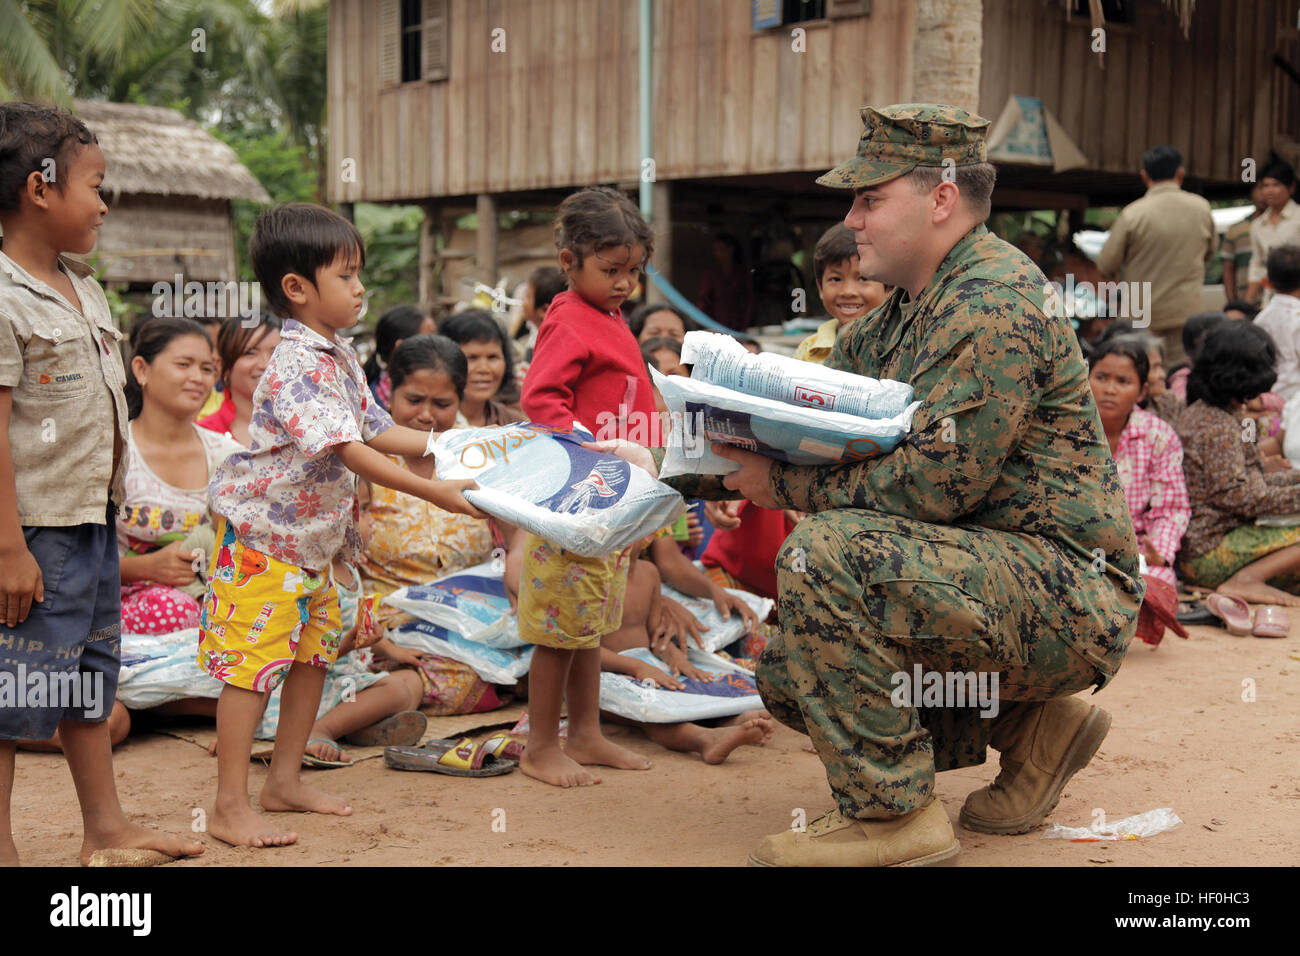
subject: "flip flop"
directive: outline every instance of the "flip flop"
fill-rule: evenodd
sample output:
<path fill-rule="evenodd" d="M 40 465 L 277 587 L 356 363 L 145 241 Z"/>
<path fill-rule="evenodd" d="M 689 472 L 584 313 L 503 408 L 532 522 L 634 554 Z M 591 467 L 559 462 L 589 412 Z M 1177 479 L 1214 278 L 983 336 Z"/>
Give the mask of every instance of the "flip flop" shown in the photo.
<path fill-rule="evenodd" d="M 351 766 L 351 762 L 338 760 L 334 761 L 324 760 L 304 751 L 302 762 L 305 766 L 317 769 L 333 769 Z M 307 742 L 308 746 L 318 742 L 327 744 L 337 749 L 342 753 L 342 749 L 336 741 L 326 738 L 314 738 Z"/>
<path fill-rule="evenodd" d="M 367 746 L 417 745 L 425 734 L 428 721 L 426 715 L 417 710 L 407 710 L 391 716 L 370 726 L 344 736 L 343 741 L 353 746 Z"/>
<path fill-rule="evenodd" d="M 1221 620 L 1200 602 L 1180 602 L 1176 618 L 1179 623 L 1186 625 L 1206 625 L 1221 626 Z"/>
<path fill-rule="evenodd" d="M 1230 634 L 1237 636 L 1251 635 L 1252 627 L 1249 605 L 1243 599 L 1214 592 L 1205 599 L 1205 607 L 1224 623 Z"/>
<path fill-rule="evenodd" d="M 494 750 L 504 752 L 506 742 L 503 734 L 475 744 L 467 737 L 458 740 L 442 739 L 431 740 L 419 747 L 392 746 L 385 749 L 383 758 L 387 767 L 400 770 L 431 772 L 463 777 L 483 777 L 503 775 L 511 772 L 518 766 L 517 762 L 496 756 Z"/>
<path fill-rule="evenodd" d="M 1252 632 L 1256 637 L 1267 638 L 1284 638 L 1290 635 L 1289 620 L 1285 611 L 1279 607 L 1266 606 L 1259 609 L 1256 613 Z"/>

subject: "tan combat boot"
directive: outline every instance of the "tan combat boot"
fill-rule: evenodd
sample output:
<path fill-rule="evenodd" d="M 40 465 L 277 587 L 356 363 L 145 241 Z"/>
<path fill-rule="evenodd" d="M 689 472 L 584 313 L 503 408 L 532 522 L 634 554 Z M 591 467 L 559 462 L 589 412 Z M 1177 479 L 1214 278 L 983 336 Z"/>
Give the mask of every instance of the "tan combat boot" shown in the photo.
<path fill-rule="evenodd" d="M 990 744 L 1001 751 L 1001 770 L 993 783 L 968 795 L 958 819 L 966 829 L 989 834 L 1020 834 L 1038 827 L 1059 801 L 1062 790 L 1073 775 L 1088 764 L 1109 731 L 1111 716 L 1105 711 L 1074 696 L 1040 703 L 1019 703 L 994 730 Z"/>
<path fill-rule="evenodd" d="M 933 798 L 926 806 L 899 817 L 879 820 L 859 820 L 846 817 L 838 810 L 833 810 L 811 822 L 804 832 L 789 830 L 763 839 L 747 860 L 751 866 L 848 866 L 864 867 L 928 865 L 951 859 L 957 855 L 960 848 L 944 809 L 938 800 Z"/>

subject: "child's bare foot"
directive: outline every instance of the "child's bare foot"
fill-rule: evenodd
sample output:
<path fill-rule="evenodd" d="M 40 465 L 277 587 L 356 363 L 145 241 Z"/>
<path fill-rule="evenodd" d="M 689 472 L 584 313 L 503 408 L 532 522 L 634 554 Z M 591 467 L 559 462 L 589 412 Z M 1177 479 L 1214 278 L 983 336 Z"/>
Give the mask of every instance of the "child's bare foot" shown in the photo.
<path fill-rule="evenodd" d="M 6 834 L 0 837 L 0 867 L 15 867 L 19 865 L 19 858 L 16 846 L 12 839 L 12 835 Z"/>
<path fill-rule="evenodd" d="M 606 766 L 618 769 L 647 770 L 651 768 L 651 761 L 637 753 L 614 743 L 600 734 L 589 737 L 578 737 L 570 736 L 565 747 L 565 753 L 580 764 Z"/>
<path fill-rule="evenodd" d="M 215 837 L 233 846 L 249 846 L 258 848 L 289 845 L 297 841 L 296 831 L 280 829 L 254 810 L 245 799 L 242 804 L 226 808 L 219 805 L 213 811 L 208 822 L 208 831 Z"/>
<path fill-rule="evenodd" d="M 304 784 L 297 780 L 287 786 L 274 785 L 269 777 L 262 790 L 259 799 L 260 805 L 269 812 L 308 812 L 346 816 L 352 814 L 353 810 L 344 800 Z"/>
<path fill-rule="evenodd" d="M 353 758 L 343 752 L 341 748 L 334 744 L 327 738 L 316 737 L 309 741 L 304 752 L 324 761 L 350 763 Z"/>
<path fill-rule="evenodd" d="M 705 730 L 706 742 L 699 752 L 702 760 L 709 764 L 719 764 L 725 761 L 732 751 L 743 745 L 761 745 L 772 735 L 774 728 L 770 718 L 760 718 L 756 717 L 741 724 L 730 724 Z"/>
<path fill-rule="evenodd" d="M 204 852 L 204 845 L 198 841 L 188 840 L 172 834 L 125 822 L 120 828 L 98 832 L 85 832 L 79 860 L 83 866 L 88 865 L 92 854 L 97 850 L 118 849 L 144 849 L 155 850 L 171 858 L 196 856 Z"/>
<path fill-rule="evenodd" d="M 520 769 L 526 775 L 552 785 L 564 788 L 595 785 L 601 783 L 601 778 L 588 771 L 557 746 L 541 747 L 527 746 L 520 760 Z"/>

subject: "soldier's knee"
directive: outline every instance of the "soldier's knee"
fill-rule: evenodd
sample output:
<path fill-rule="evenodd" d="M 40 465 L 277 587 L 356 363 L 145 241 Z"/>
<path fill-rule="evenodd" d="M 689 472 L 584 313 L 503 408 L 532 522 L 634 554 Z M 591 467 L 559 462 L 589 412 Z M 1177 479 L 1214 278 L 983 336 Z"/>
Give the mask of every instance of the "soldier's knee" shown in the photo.
<path fill-rule="evenodd" d="M 842 537 L 836 526 L 836 519 L 833 512 L 808 515 L 797 524 L 785 541 L 777 559 L 777 572 L 782 591 L 788 586 L 797 588 L 804 583 L 804 578 L 821 562 L 836 560 L 841 550 L 840 542 Z"/>

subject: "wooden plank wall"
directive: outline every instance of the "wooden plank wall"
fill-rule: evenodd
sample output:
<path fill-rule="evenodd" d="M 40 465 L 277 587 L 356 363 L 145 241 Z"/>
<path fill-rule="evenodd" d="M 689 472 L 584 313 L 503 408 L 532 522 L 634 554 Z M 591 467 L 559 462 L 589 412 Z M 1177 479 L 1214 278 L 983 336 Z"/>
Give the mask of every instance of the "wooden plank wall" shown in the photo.
<path fill-rule="evenodd" d="M 405 200 L 636 180 L 638 176 L 638 0 L 452 0 L 450 7 L 450 76 L 446 82 L 418 82 L 380 90 L 378 19 L 369 0 L 331 0 L 329 33 L 327 198 L 332 201 Z M 750 0 L 655 0 L 655 174 L 661 179 L 827 169 L 853 153 L 861 127 L 856 110 L 863 104 L 907 101 L 910 93 L 914 13 L 912 0 L 875 0 L 871 16 L 806 24 L 806 53 L 794 52 L 789 29 L 755 32 L 750 27 Z M 506 52 L 491 52 L 491 31 L 506 29 Z M 340 172 L 345 158 L 356 160 L 356 182 L 344 182 Z"/>
<path fill-rule="evenodd" d="M 125 195 L 114 201 L 99 235 L 95 251 L 103 264 L 105 280 L 133 283 L 172 282 L 176 273 L 184 274 L 184 281 L 235 280 L 233 222 L 229 201 L 180 197 Z"/>
<path fill-rule="evenodd" d="M 1057 117 L 1096 170 L 1135 172 L 1143 152 L 1152 145 L 1169 142 L 1181 150 L 1190 176 L 1228 181 L 1240 179 L 1243 159 L 1251 156 L 1262 167 L 1275 141 L 1300 138 L 1300 130 L 1284 128 L 1291 120 L 1275 115 L 1300 97 L 1283 100 L 1283 77 L 1270 61 L 1274 51 L 1294 51 L 1299 0 L 1198 0 L 1189 37 L 1184 40 L 1175 15 L 1156 2 L 1140 2 L 1137 24 L 1107 28 L 1104 70 L 1091 50 L 1091 25 L 1085 18 L 1066 19 L 1060 3 L 1038 0 L 984 0 L 980 112 L 995 121 L 1011 94 L 1038 96 Z"/>

